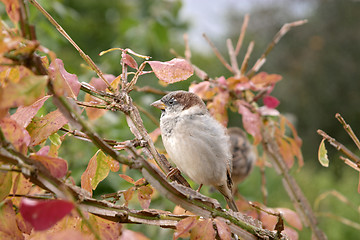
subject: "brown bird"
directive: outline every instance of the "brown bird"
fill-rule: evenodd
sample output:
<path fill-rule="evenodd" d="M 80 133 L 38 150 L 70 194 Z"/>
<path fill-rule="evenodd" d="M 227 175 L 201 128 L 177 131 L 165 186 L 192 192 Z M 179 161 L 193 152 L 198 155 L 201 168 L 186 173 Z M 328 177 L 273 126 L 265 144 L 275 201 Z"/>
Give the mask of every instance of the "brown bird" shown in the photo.
<path fill-rule="evenodd" d="M 228 129 L 228 134 L 230 137 L 231 148 L 232 158 L 232 179 L 235 186 L 245 180 L 245 179 L 249 174 L 253 168 L 257 158 L 257 156 L 253 146 L 251 144 L 247 139 L 246 134 L 243 130 L 237 127 L 233 127 Z M 236 189 L 236 187 L 233 188 Z"/>
<path fill-rule="evenodd" d="M 159 100 L 150 104 L 162 110 L 160 121 L 160 126 L 162 138 L 164 146 L 172 161 L 176 164 L 177 168 L 201 186 L 204 184 L 214 186 L 219 192 L 223 194 L 228 205 L 233 211 L 238 211 L 232 195 L 232 184 L 231 175 L 232 167 L 229 136 L 228 136 L 224 127 L 210 115 L 204 103 L 198 96 L 193 93 L 182 91 L 176 91 L 168 94 Z"/>

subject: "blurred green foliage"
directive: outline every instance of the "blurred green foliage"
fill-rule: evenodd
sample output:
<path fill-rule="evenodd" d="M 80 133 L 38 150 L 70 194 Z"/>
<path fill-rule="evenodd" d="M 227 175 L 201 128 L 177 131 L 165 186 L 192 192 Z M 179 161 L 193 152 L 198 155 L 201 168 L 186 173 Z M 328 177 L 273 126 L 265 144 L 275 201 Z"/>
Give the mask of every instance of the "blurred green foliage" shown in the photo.
<path fill-rule="evenodd" d="M 355 149 L 342 127 L 333 116 L 338 112 L 351 124 L 354 131 L 359 133 L 360 129 L 356 124 L 360 116 L 357 104 L 360 100 L 360 69 L 360 33 L 359 29 L 360 15 L 360 4 L 355 1 L 321 1 L 308 14 L 309 23 L 293 30 L 284 37 L 269 56 L 263 70 L 272 73 L 281 74 L 284 78 L 276 87 L 273 95 L 280 99 L 279 111 L 293 114 L 298 131 L 303 140 L 304 168 L 299 171 L 294 171 L 294 175 L 312 204 L 321 193 L 334 189 L 342 193 L 357 207 L 360 203 L 357 191 L 358 174 L 337 159 L 337 153 L 328 146 L 330 162 L 329 169 L 321 168 L 317 161 L 317 151 L 321 138 L 315 133 L 319 127 L 351 148 Z M 178 53 L 182 53 L 184 48 L 182 35 L 192 26 L 179 18 L 182 1 L 142 0 L 99 1 L 95 0 L 77 1 L 65 0 L 49 1 L 41 0 L 40 2 L 60 24 L 80 47 L 95 61 L 105 73 L 120 75 L 120 52 L 110 52 L 99 58 L 100 51 L 115 47 L 129 48 L 141 54 L 152 56 L 152 59 L 166 61 L 174 57 L 168 50 L 173 47 Z M 30 6 L 31 23 L 35 25 L 38 39 L 42 44 L 55 52 L 64 62 L 67 70 L 78 75 L 81 81 L 89 82 L 95 74 L 87 68 L 81 66 L 84 62 L 76 51 L 36 9 Z M 245 54 L 246 47 L 250 40 L 256 40 L 255 49 L 250 62 L 254 63 L 283 23 L 295 20 L 285 4 L 281 7 L 263 8 L 259 5 L 251 14 L 250 24 L 241 54 Z M 68 137 L 63 144 L 60 155 L 68 161 L 75 181 L 79 183 L 81 175 L 84 171 L 90 158 L 95 154 L 96 148 L 90 143 Z M 121 141 L 133 138 L 122 114 L 110 112 L 92 124 L 103 137 Z M 282 186 L 281 179 L 272 169 L 267 169 L 266 173 L 269 196 L 268 202 L 270 207 L 293 207 Z M 359 231 L 329 218 L 319 217 L 320 225 L 330 239 L 356 239 Z M 194 63 L 213 77 L 229 75 L 214 56 L 192 49 Z M 360 222 L 359 213 L 330 197 L 321 202 L 320 210 L 348 218 L 355 222 Z M 239 190 L 248 200 L 261 202 L 261 177 L 257 167 L 250 178 L 239 186 Z M 95 190 L 95 196 L 128 188 L 128 184 L 113 173 Z M 128 225 L 127 227 L 144 233 L 151 239 L 170 239 L 173 231 L 155 227 L 139 225 Z M 236 42 L 244 14 L 228 11 L 228 35 Z M 159 112 L 149 107 L 149 103 L 160 96 L 133 92 L 132 96 L 138 104 L 155 116 L 159 116 Z M 163 197 L 155 195 L 150 207 L 172 211 L 174 205 Z M 152 74 L 140 77 L 139 84 L 164 89 Z M 167 90 L 187 88 L 190 82 L 198 79 L 194 76 L 190 80 L 168 86 Z M 157 127 L 147 117 L 143 116 L 145 126 L 150 132 Z M 138 171 L 126 170 L 135 179 L 142 178 Z M 205 188 L 204 192 L 211 194 L 222 202 L 223 198 Z M 310 232 L 304 231 L 299 239 L 310 239 Z M 230 125 L 238 125 L 239 117 L 235 117 L 230 120 Z M 130 203 L 131 207 L 140 208 L 136 200 Z M 4 16 L 3 5 L 0 5 L 0 14 Z M 226 53 L 225 48 L 219 47 L 222 52 Z"/>

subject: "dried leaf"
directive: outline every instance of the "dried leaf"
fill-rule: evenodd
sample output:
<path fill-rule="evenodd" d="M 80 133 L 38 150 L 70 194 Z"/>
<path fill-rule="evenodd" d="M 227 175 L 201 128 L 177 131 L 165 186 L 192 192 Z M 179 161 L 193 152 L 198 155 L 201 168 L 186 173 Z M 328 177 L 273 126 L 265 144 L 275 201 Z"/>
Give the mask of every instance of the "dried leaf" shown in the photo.
<path fill-rule="evenodd" d="M 212 239 L 215 239 L 216 233 L 215 235 L 215 231 L 213 227 L 212 220 L 210 219 L 204 219 L 206 220 L 198 221 L 198 222 L 195 227 L 191 230 L 190 237 L 191 240 Z"/>
<path fill-rule="evenodd" d="M 5 137 L 15 148 L 18 151 L 24 154 L 28 153 L 27 152 L 27 147 L 28 147 L 30 143 L 30 138 L 31 140 L 29 133 L 14 120 L 10 118 L 4 118 L 0 120 L 0 126 Z"/>
<path fill-rule="evenodd" d="M 45 230 L 51 227 L 65 216 L 71 212 L 74 207 L 73 203 L 68 201 L 56 199 L 57 200 L 38 200 L 23 198 L 20 204 L 20 212 L 24 219 L 30 223 L 34 228 L 36 230 Z"/>
<path fill-rule="evenodd" d="M 135 61 L 133 57 L 123 52 L 122 55 L 122 60 L 125 64 L 134 69 L 138 69 L 138 65 L 136 61 Z"/>
<path fill-rule="evenodd" d="M 250 81 L 259 89 L 263 89 L 268 86 L 272 85 L 276 83 L 282 79 L 282 77 L 281 75 L 273 74 L 269 74 L 265 72 L 260 72 L 251 78 Z"/>
<path fill-rule="evenodd" d="M 58 158 L 41 155 L 31 155 L 30 158 L 34 160 L 38 161 L 42 163 L 46 169 L 48 169 L 51 175 L 57 178 L 61 178 L 65 177 L 68 170 L 68 168 L 67 161 L 61 158 Z"/>
<path fill-rule="evenodd" d="M 28 76 L 21 79 L 19 83 L 10 83 L 4 88 L 0 88 L 0 96 L 1 108 L 15 107 L 22 106 L 27 106 L 32 104 L 38 99 L 44 96 L 46 84 L 47 84 L 47 76 L 38 76 L 32 75 L 34 76 Z"/>
<path fill-rule="evenodd" d="M 17 225 L 16 220 L 16 215 L 14 210 L 12 201 L 8 199 L 0 205 L 0 239 L 6 239 L 19 240 L 24 239 L 24 238 Z"/>
<path fill-rule="evenodd" d="M 123 195 L 125 200 L 125 205 L 127 206 L 129 202 L 132 198 L 134 194 L 135 190 L 135 187 L 130 187 L 129 189 L 124 192 L 123 191 Z"/>
<path fill-rule="evenodd" d="M 31 224 L 29 222 L 25 221 L 21 214 L 19 213 L 17 213 L 16 216 L 16 222 L 18 227 L 20 231 L 26 234 L 30 235 L 33 228 Z"/>
<path fill-rule="evenodd" d="M 61 110 L 56 110 L 52 112 L 51 112 L 43 117 L 34 117 L 32 121 L 28 126 L 27 129 L 31 137 L 31 141 L 30 146 L 35 146 L 41 143 L 46 140 L 49 136 L 56 132 L 68 122 L 68 120 L 64 117 L 60 111 Z"/>
<path fill-rule="evenodd" d="M 229 226 L 224 222 L 218 219 L 215 219 L 214 221 L 216 225 L 218 234 L 221 240 L 231 240 L 231 232 Z"/>
<path fill-rule="evenodd" d="M 329 160 L 327 154 L 327 152 L 324 141 L 326 140 L 324 139 L 322 139 L 322 140 L 319 147 L 318 154 L 318 159 L 321 165 L 325 167 L 328 167 L 329 165 Z"/>
<path fill-rule="evenodd" d="M 269 108 L 273 109 L 277 107 L 280 103 L 280 101 L 276 98 L 272 96 L 268 96 L 270 95 L 266 96 L 263 99 L 263 101 L 266 107 L 267 106 Z"/>
<path fill-rule="evenodd" d="M 52 61 L 48 69 L 49 71 L 49 76 L 53 82 L 54 86 L 55 93 L 60 96 L 65 95 L 65 96 L 70 97 L 76 99 L 79 93 L 81 85 L 76 75 L 75 74 L 71 74 L 66 71 L 64 67 L 63 61 L 60 59 L 54 59 L 56 60 Z"/>
<path fill-rule="evenodd" d="M 120 236 L 122 231 L 121 230 L 121 224 L 119 223 L 104 219 L 103 218 L 92 215 L 90 223 L 94 226 L 96 226 L 101 240 L 109 240 L 118 239 Z"/>
<path fill-rule="evenodd" d="M 129 176 L 122 174 L 120 174 L 118 175 L 126 181 L 132 184 L 135 184 L 135 181 Z"/>
<path fill-rule="evenodd" d="M 87 191 L 92 195 L 92 191 L 91 180 L 94 175 L 95 175 L 97 162 L 96 160 L 97 152 L 90 160 L 86 169 L 83 173 L 81 177 L 81 188 L 85 189 Z"/>
<path fill-rule="evenodd" d="M 11 193 L 14 194 L 25 195 L 29 193 L 31 189 L 32 185 L 32 183 L 27 179 L 22 175 L 24 174 L 18 173 L 20 174 L 13 175 L 13 184 Z"/>
<path fill-rule="evenodd" d="M 52 96 L 50 96 L 48 95 L 41 98 L 29 106 L 23 107 L 25 106 L 20 106 L 17 110 L 11 117 L 13 119 L 21 126 L 25 128 L 28 126 L 32 119 L 43 105 L 48 98 Z"/>
<path fill-rule="evenodd" d="M 260 115 L 256 112 L 252 112 L 246 105 L 248 104 L 246 102 L 239 100 L 237 102 L 238 108 L 238 112 L 242 115 L 242 119 L 243 125 L 245 130 L 254 137 L 254 141 L 253 144 L 256 145 L 262 140 L 261 129 L 261 119 Z"/>
<path fill-rule="evenodd" d="M 151 186 L 147 185 L 148 186 L 141 186 L 137 191 L 138 195 L 138 199 L 142 208 L 145 209 L 149 209 L 150 204 L 152 195 L 153 193 L 153 188 L 152 190 Z"/>
<path fill-rule="evenodd" d="M 166 62 L 154 61 L 148 61 L 148 62 L 158 79 L 167 83 L 173 83 L 185 80 L 192 76 L 194 71 L 191 65 L 186 60 L 182 59 L 175 58 L 170 61 Z"/>
<path fill-rule="evenodd" d="M 182 238 L 188 237 L 191 229 L 192 229 L 196 226 L 198 219 L 198 217 L 196 216 L 190 216 L 192 217 L 188 217 L 178 222 L 176 226 L 176 230 L 174 234 L 173 239 L 175 240 L 181 237 Z"/>
<path fill-rule="evenodd" d="M 12 187 L 12 173 L 10 172 L 0 171 L 0 202 L 2 202 L 9 194 Z"/>

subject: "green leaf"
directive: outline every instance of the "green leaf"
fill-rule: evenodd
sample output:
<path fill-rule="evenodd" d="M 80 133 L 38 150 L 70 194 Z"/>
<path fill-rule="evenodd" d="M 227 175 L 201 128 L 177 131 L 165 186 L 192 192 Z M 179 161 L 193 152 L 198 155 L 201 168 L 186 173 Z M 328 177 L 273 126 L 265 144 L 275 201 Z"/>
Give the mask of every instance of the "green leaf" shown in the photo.
<path fill-rule="evenodd" d="M 329 166 L 329 160 L 327 155 L 327 151 L 325 147 L 325 142 L 324 144 L 325 139 L 322 139 L 322 140 L 319 147 L 318 156 L 319 161 L 322 166 L 327 167 Z"/>
<path fill-rule="evenodd" d="M 108 164 L 107 157 L 102 151 L 100 151 L 97 156 L 96 159 L 96 168 L 95 173 L 92 179 L 91 178 L 91 183 L 92 189 L 96 189 L 97 185 L 104 179 L 108 176 L 110 169 L 110 168 Z"/>

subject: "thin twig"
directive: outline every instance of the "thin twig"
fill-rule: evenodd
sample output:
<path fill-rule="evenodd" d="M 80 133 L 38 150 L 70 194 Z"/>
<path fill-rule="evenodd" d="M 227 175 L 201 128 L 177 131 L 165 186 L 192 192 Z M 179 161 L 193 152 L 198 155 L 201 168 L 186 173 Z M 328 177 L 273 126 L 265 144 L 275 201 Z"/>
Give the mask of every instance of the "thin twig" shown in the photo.
<path fill-rule="evenodd" d="M 185 53 L 184 51 L 185 58 L 187 61 L 191 63 L 191 52 L 189 44 L 188 34 L 185 34 L 183 35 L 185 47 Z"/>
<path fill-rule="evenodd" d="M 359 140 L 353 131 L 350 125 L 346 123 L 345 119 L 338 113 L 336 113 L 335 117 L 337 118 L 340 123 L 341 123 L 348 134 L 352 139 L 356 145 L 359 150 L 360 150 L 360 142 Z"/>
<path fill-rule="evenodd" d="M 247 51 L 245 55 L 244 59 L 242 63 L 240 73 L 242 77 L 245 73 L 247 69 L 249 59 L 254 47 L 254 41 L 251 41 L 247 49 Z"/>
<path fill-rule="evenodd" d="M 234 75 L 236 78 L 240 77 L 240 71 L 239 69 L 237 60 L 233 45 L 231 39 L 227 39 L 227 41 L 226 41 L 229 54 L 230 60 L 231 60 L 231 64 L 234 74 Z"/>
<path fill-rule="evenodd" d="M 360 172 L 360 168 L 359 164 L 354 163 L 354 162 L 349 159 L 342 156 L 340 156 L 340 159 L 344 161 L 344 163 L 351 167 L 352 168 Z"/>
<path fill-rule="evenodd" d="M 252 68 L 247 74 L 248 77 L 250 77 L 254 75 L 261 67 L 265 62 L 268 55 L 274 47 L 287 32 L 291 30 L 291 28 L 303 25 L 303 24 L 307 23 L 307 22 L 306 18 L 305 20 L 301 20 L 289 23 L 284 24 L 279 31 L 280 32 L 277 32 L 273 39 L 267 47 L 264 52 L 261 56 L 256 62 Z"/>
<path fill-rule="evenodd" d="M 236 46 L 235 53 L 236 57 L 239 54 L 243 41 L 245 35 L 249 20 L 249 14 L 246 14 L 244 17 L 244 19 L 241 29 L 237 44 Z"/>
<path fill-rule="evenodd" d="M 214 44 L 212 42 L 204 32 L 203 35 L 203 36 L 205 39 L 209 44 L 215 54 L 220 61 L 229 71 L 233 73 L 233 69 L 232 68 L 226 61 Z"/>
<path fill-rule="evenodd" d="M 328 135 L 328 134 L 321 130 L 317 130 L 317 133 L 327 140 L 329 143 L 339 151 L 340 151 L 350 158 L 353 161 L 357 164 L 360 163 L 360 158 L 355 154 L 347 148 L 342 144 L 337 141 L 333 138 Z"/>

